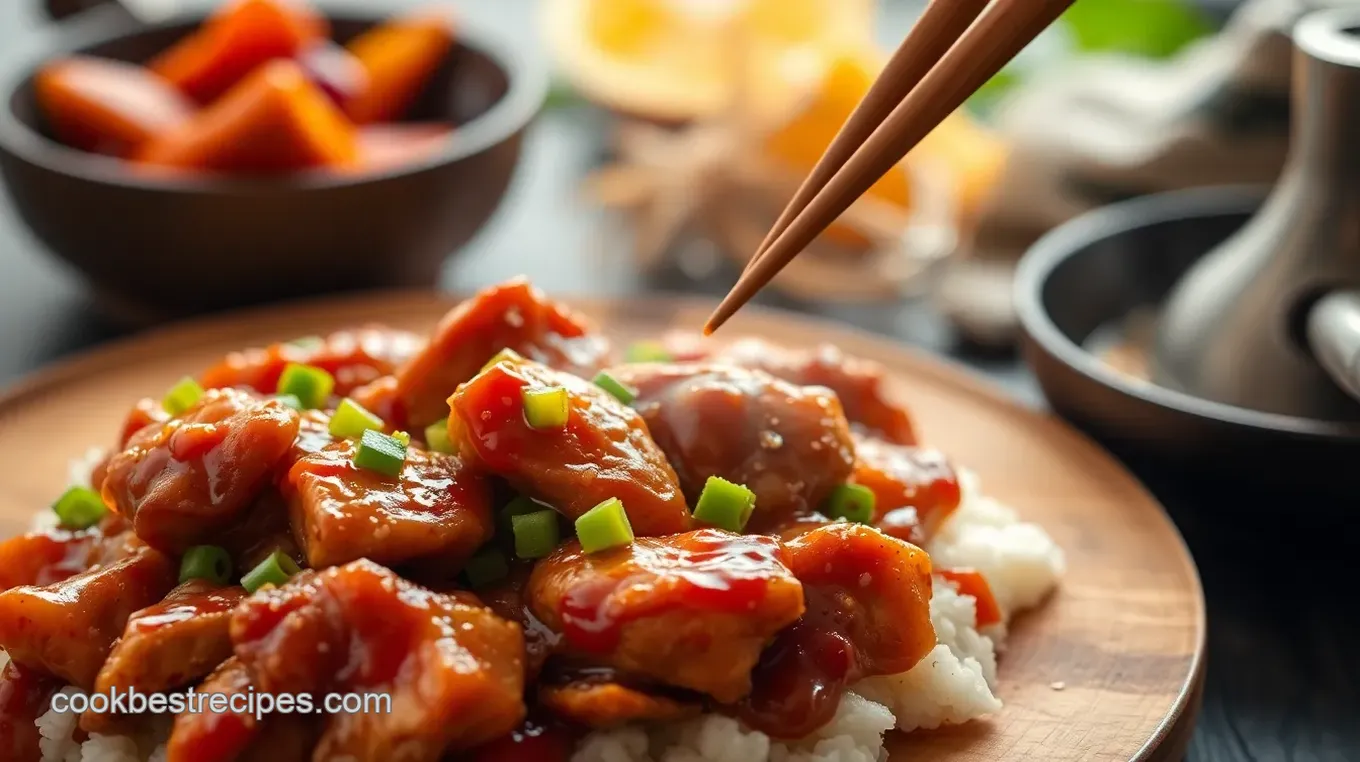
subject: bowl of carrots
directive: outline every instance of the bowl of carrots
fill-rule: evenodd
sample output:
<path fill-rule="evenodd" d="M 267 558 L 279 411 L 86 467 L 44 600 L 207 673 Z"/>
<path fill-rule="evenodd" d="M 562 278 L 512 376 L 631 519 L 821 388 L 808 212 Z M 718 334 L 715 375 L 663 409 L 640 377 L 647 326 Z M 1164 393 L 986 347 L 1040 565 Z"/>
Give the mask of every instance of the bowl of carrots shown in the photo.
<path fill-rule="evenodd" d="M 322 12 L 300 0 L 229 0 L 209 13 L 156 25 L 77 18 L 43 31 L 32 45 L 0 64 L 0 169 L 21 218 L 48 249 L 80 270 L 107 306 L 135 319 L 157 319 L 303 295 L 353 289 L 433 284 L 444 260 L 472 237 L 495 212 L 518 164 L 522 132 L 543 104 L 547 74 L 512 41 L 459 18 L 449 8 L 429 6 L 391 16 Z"/>

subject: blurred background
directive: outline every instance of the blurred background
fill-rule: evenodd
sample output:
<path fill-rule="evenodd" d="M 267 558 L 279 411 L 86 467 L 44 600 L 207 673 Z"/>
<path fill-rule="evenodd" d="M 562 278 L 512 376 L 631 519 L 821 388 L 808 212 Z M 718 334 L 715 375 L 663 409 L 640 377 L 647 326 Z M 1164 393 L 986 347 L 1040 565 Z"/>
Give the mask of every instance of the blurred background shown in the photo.
<path fill-rule="evenodd" d="M 514 41 L 513 56 L 546 73 L 550 84 L 541 110 L 525 132 L 512 180 L 494 215 L 459 250 L 445 252 L 433 278 L 445 290 L 468 290 L 523 272 L 555 294 L 629 295 L 656 288 L 720 295 L 923 6 L 912 0 L 498 0 L 456 3 L 458 20 Z M 1156 164 L 1175 163 L 1176 149 L 1156 145 L 1197 114 L 1221 83 L 1213 80 L 1172 99 L 1155 80 L 1186 81 L 1174 68 L 1203 70 L 1175 60 L 1213 34 L 1234 9 L 1234 0 L 1084 0 L 921 146 L 762 296 L 760 301 L 837 317 L 926 346 L 1006 352 L 1016 336 L 1009 306 L 1009 269 L 1031 240 L 1061 220 L 1111 199 L 1198 183 L 1271 179 L 1283 155 L 1281 133 L 1249 168 L 1236 161 L 1186 178 Z M 0 381 L 73 348 L 184 312 L 158 313 L 155 295 L 143 294 L 130 322 L 125 297 L 110 301 L 86 286 L 113 271 L 193 268 L 194 250 L 181 253 L 188 262 L 144 264 L 145 250 L 104 237 L 97 252 L 67 253 L 69 243 L 34 234 L 10 201 L 0 205 L 0 303 L 4 304 Z M 35 1 L 0 6 L 0 49 L 20 60 L 55 27 L 47 14 L 98 3 L 55 0 L 46 6 Z M 103 202 L 58 195 L 57 226 L 66 214 L 110 215 Z M 128 0 L 134 15 L 152 21 L 185 8 L 169 0 Z M 401 12 L 412 3 L 343 4 L 377 16 Z M 1277 82 L 1264 120 L 1284 124 L 1283 92 Z M 1110 119 L 1121 109 L 1138 112 L 1138 120 Z M 299 277 L 296 293 L 318 290 Z M 476 177 L 454 177 L 448 182 L 474 185 Z M 10 199 L 28 192 L 10 182 Z M 246 293 L 224 303 L 260 300 Z M 98 25 L 77 16 L 64 24 Z"/>

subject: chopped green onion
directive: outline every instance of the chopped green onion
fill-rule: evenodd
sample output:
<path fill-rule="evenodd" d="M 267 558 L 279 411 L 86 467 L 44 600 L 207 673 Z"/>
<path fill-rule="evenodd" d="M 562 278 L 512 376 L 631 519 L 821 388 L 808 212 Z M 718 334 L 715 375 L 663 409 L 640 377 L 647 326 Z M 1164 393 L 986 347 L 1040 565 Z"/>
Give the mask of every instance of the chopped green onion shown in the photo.
<path fill-rule="evenodd" d="M 503 554 L 494 548 L 487 547 L 477 553 L 468 560 L 464 568 L 470 587 L 475 588 L 481 588 L 496 582 L 506 577 L 509 573 L 509 567 L 506 559 Z"/>
<path fill-rule="evenodd" d="M 286 406 L 299 411 L 303 410 L 301 400 L 294 394 L 282 394 L 274 396 L 274 399 Z"/>
<path fill-rule="evenodd" d="M 229 554 L 224 548 L 210 545 L 201 545 L 189 548 L 182 557 L 179 579 L 181 583 L 194 579 L 203 579 L 223 586 L 230 581 L 232 570 L 232 562 Z"/>
<path fill-rule="evenodd" d="M 843 484 L 836 487 L 826 501 L 823 510 L 830 518 L 843 518 L 849 521 L 866 524 L 872 522 L 876 500 L 874 492 L 867 487 L 856 484 Z"/>
<path fill-rule="evenodd" d="M 243 576 L 241 583 L 248 593 L 252 594 L 266 585 L 273 585 L 278 586 L 286 583 L 289 578 L 301 571 L 296 562 L 281 550 L 276 549 L 253 569 Z"/>
<path fill-rule="evenodd" d="M 173 416 L 181 415 L 191 408 L 200 400 L 204 393 L 203 388 L 192 378 L 186 376 L 176 383 L 166 394 L 162 400 L 162 406 L 166 412 Z"/>
<path fill-rule="evenodd" d="M 505 506 L 505 513 L 509 516 L 515 516 L 547 510 L 552 510 L 551 506 L 533 499 L 529 497 L 521 495 L 514 498 Z"/>
<path fill-rule="evenodd" d="M 388 476 L 395 477 L 401 474 L 407 455 L 406 445 L 396 438 L 375 430 L 370 429 L 363 432 L 353 458 L 353 463 L 357 467 L 381 473 Z"/>
<path fill-rule="evenodd" d="M 584 552 L 593 553 L 612 548 L 627 545 L 633 542 L 634 535 L 622 502 L 617 498 L 610 498 L 597 505 L 576 519 L 575 524 L 576 533 Z"/>
<path fill-rule="evenodd" d="M 424 429 L 427 447 L 434 452 L 450 454 L 454 452 L 453 445 L 449 436 L 447 419 L 442 419 Z"/>
<path fill-rule="evenodd" d="M 484 371 L 504 361 L 518 362 L 524 360 L 523 356 L 508 347 L 501 350 L 483 365 L 481 370 Z"/>
<path fill-rule="evenodd" d="M 559 539 L 558 514 L 551 510 L 541 510 L 534 512 L 511 516 L 512 531 L 514 536 L 515 553 L 519 558 L 530 559 L 542 558 L 552 552 L 557 546 Z"/>
<path fill-rule="evenodd" d="M 399 430 L 392 432 L 391 436 L 398 441 L 405 447 L 409 448 L 411 439 L 410 435 L 407 431 Z"/>
<path fill-rule="evenodd" d="M 716 476 L 709 476 L 694 509 L 694 518 L 702 523 L 730 531 L 741 533 L 752 514 L 755 503 L 755 493 L 744 485 L 733 483 Z"/>
<path fill-rule="evenodd" d="M 637 398 L 638 390 L 620 381 L 606 371 L 600 371 L 593 379 L 594 384 L 608 392 L 626 406 L 631 403 Z"/>
<path fill-rule="evenodd" d="M 296 396 L 305 409 L 312 409 L 324 407 L 329 398 L 334 387 L 334 378 L 326 370 L 313 366 L 291 363 L 285 367 L 279 381 L 277 392 L 281 394 L 290 394 Z"/>
<path fill-rule="evenodd" d="M 328 430 L 332 436 L 340 438 L 359 438 L 366 430 L 381 430 L 385 424 L 382 419 L 348 397 L 341 401 L 329 423 Z"/>
<path fill-rule="evenodd" d="M 646 362 L 669 362 L 674 359 L 672 354 L 659 341 L 638 341 L 630 345 L 625 352 L 626 361 L 635 363 Z"/>
<path fill-rule="evenodd" d="M 524 389 L 522 393 L 525 419 L 529 426 L 536 429 L 560 428 L 565 426 L 568 420 L 569 408 L 569 400 L 567 390 L 563 387 L 555 386 L 546 388 Z"/>
<path fill-rule="evenodd" d="M 98 491 L 86 487 L 74 486 L 64 492 L 51 507 L 59 520 L 62 527 L 75 530 L 88 528 L 98 523 L 108 511 Z"/>

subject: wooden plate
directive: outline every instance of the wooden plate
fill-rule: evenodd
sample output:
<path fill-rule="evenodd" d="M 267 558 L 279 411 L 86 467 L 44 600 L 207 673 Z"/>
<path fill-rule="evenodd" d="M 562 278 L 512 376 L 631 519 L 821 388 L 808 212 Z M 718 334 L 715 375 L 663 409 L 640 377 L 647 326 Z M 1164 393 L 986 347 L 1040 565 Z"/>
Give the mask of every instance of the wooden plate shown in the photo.
<path fill-rule="evenodd" d="M 984 489 L 1044 526 L 1067 553 L 1069 571 L 1059 590 L 1043 607 L 1018 619 L 1000 666 L 1000 694 L 1006 709 L 990 721 L 890 739 L 893 758 L 962 761 L 1169 760 L 1183 757 L 1200 697 L 1205 629 L 1203 597 L 1196 571 L 1180 536 L 1153 498 L 1103 451 L 1056 419 L 1018 406 L 959 369 L 865 334 L 787 314 L 747 309 L 723 332 L 728 336 L 756 335 L 790 345 L 831 342 L 852 354 L 880 361 L 891 371 L 893 391 L 910 405 L 926 440 L 981 475 Z M 428 294 L 390 294 L 291 306 L 190 323 L 136 337 L 68 361 L 25 381 L 0 402 L 0 532 L 17 533 L 65 487 L 68 461 L 94 446 L 108 446 L 129 406 L 142 395 L 159 393 L 185 374 L 198 372 L 229 350 L 370 322 L 426 331 L 451 303 Z M 657 334 L 668 327 L 699 327 L 712 306 L 706 302 L 662 299 L 578 304 L 622 341 Z"/>

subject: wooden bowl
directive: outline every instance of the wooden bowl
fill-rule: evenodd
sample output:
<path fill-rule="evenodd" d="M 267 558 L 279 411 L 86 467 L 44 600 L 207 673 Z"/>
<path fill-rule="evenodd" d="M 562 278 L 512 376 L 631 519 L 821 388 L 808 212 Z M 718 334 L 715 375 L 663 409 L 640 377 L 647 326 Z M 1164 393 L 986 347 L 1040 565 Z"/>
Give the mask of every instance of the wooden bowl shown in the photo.
<path fill-rule="evenodd" d="M 960 369 L 859 332 L 784 313 L 747 308 L 722 331 L 727 337 L 758 336 L 793 346 L 830 341 L 850 354 L 880 361 L 889 371 L 889 391 L 911 406 L 925 439 L 980 475 L 985 489 L 1049 531 L 1067 555 L 1068 572 L 1058 591 L 1038 609 L 1017 619 L 1001 661 L 999 694 L 1007 706 L 989 721 L 889 738 L 893 760 L 928 759 L 934 762 L 1055 762 L 1105 760 L 1179 760 L 1185 752 L 1203 681 L 1204 601 L 1195 567 L 1178 533 L 1154 499 L 1108 455 L 1056 418 L 1020 407 Z M 452 303 L 434 295 L 408 293 L 324 301 L 189 323 L 129 339 L 63 363 L 24 382 L 0 400 L 0 533 L 18 533 L 65 488 L 69 460 L 111 442 L 129 405 L 218 360 L 226 351 L 372 322 L 426 332 Z M 644 300 L 576 304 L 622 341 L 657 335 L 670 328 L 700 326 L 714 305 L 701 301 L 650 297 Z"/>
<path fill-rule="evenodd" d="M 74 52 L 142 62 L 188 33 L 202 16 L 147 27 L 105 8 L 36 32 L 24 49 L 0 64 L 0 168 L 20 216 L 45 247 L 77 268 L 110 306 L 131 319 L 152 319 L 336 290 L 433 284 L 445 258 L 469 240 L 497 209 L 519 160 L 523 129 L 536 114 L 546 94 L 546 73 L 519 52 L 519 43 L 472 23 L 460 23 L 455 46 L 410 117 L 450 122 L 458 128 L 447 144 L 427 157 L 394 169 L 349 177 L 315 170 L 267 180 L 216 176 L 150 177 L 133 173 L 125 162 L 71 149 L 52 140 L 34 101 L 33 76 L 43 62 Z M 370 16 L 328 12 L 336 37 L 342 42 L 381 20 L 377 12 Z"/>

